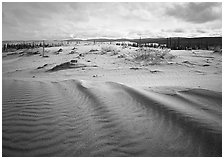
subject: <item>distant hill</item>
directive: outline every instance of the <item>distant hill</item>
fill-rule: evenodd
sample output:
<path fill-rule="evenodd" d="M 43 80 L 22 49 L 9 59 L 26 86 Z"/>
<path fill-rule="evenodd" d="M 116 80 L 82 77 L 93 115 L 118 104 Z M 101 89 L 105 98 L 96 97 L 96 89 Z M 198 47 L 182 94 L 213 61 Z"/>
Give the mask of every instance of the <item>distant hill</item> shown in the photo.
<path fill-rule="evenodd" d="M 86 40 L 78 39 L 70 39 L 66 40 L 63 41 L 84 41 Z"/>

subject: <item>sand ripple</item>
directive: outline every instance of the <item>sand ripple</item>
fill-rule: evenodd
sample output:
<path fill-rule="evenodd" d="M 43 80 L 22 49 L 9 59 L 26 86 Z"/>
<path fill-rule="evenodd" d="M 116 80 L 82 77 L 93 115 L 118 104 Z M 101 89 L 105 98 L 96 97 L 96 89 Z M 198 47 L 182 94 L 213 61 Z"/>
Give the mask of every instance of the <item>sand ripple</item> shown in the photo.
<path fill-rule="evenodd" d="M 83 81 L 70 80 L 58 82 L 39 81 L 3 80 L 2 134 L 3 149 L 2 147 L 3 156 L 152 156 L 221 156 L 222 152 L 222 98 L 221 93 L 199 89 L 188 89 L 180 91 L 167 92 L 133 88 L 113 82 L 101 83 L 90 83 Z"/>

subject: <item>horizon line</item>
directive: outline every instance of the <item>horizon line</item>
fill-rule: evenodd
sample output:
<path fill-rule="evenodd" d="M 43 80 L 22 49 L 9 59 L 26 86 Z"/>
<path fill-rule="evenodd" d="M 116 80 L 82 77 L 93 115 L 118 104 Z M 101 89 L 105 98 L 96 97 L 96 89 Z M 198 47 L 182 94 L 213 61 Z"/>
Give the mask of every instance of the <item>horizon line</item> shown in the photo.
<path fill-rule="evenodd" d="M 149 37 L 147 38 L 141 38 L 143 37 L 135 38 L 103 38 L 105 37 L 96 38 L 98 37 L 94 38 L 90 38 L 86 39 L 84 38 L 80 38 L 64 39 L 46 39 L 30 40 L 32 39 L 26 40 L 2 40 L 2 42 L 9 41 L 60 41 L 75 40 L 86 41 L 95 39 L 96 40 L 104 39 L 107 40 L 116 40 L 123 39 L 132 40 L 141 39 L 139 38 L 144 39 L 160 39 L 175 38 L 186 38 L 190 39 L 197 38 L 222 38 L 222 36 L 208 36 L 192 37 L 186 37 L 174 36 L 170 37 L 172 36 L 168 37 L 164 37 L 150 38 Z"/>

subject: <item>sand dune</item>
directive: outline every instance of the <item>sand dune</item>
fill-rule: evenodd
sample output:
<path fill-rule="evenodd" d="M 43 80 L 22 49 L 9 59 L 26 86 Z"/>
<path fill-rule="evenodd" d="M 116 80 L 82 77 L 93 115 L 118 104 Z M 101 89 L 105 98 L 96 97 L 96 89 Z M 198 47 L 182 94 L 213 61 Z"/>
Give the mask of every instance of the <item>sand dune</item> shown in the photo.
<path fill-rule="evenodd" d="M 34 52 L 20 57 L 20 53 L 3 56 L 3 89 L 2 126 L 3 156 L 135 156 L 146 156 L 150 157 L 157 156 L 222 156 L 222 56 L 211 51 L 199 50 L 195 51 L 183 50 L 170 50 L 155 49 L 148 52 L 134 47 L 125 48 L 111 44 L 105 45 L 80 45 L 73 46 L 53 47 L 46 48 L 45 56 L 49 58 L 44 58 Z M 58 50 L 63 51 L 55 55 Z"/>
<path fill-rule="evenodd" d="M 221 109 L 222 98 L 221 93 L 202 89 L 174 88 L 138 88 L 128 86 L 113 82 L 92 82 L 81 80 L 63 80 L 58 82 L 39 80 L 35 81 L 27 80 L 3 79 L 3 98 L 2 117 L 3 131 L 2 135 L 3 149 L 3 156 L 221 156 L 222 152 L 222 107 Z"/>

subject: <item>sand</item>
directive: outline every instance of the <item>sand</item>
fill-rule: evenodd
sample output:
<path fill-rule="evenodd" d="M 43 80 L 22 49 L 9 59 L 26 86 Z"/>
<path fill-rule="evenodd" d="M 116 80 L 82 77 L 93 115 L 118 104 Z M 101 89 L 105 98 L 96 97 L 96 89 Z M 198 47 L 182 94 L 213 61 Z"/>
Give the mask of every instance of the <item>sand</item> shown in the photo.
<path fill-rule="evenodd" d="M 124 48 L 120 46 L 110 45 L 110 52 L 105 49 L 109 45 L 104 45 L 102 51 L 102 45 L 81 45 L 69 46 L 46 48 L 45 58 L 37 54 L 27 56 L 16 54 L 7 55 L 3 53 L 3 106 L 2 110 L 3 120 L 3 156 L 146 156 L 150 157 L 157 156 L 221 156 L 222 152 L 222 80 L 222 56 L 211 51 L 201 50 L 172 50 L 168 53 L 174 58 L 166 59 L 157 65 L 152 65 L 143 60 L 133 60 L 138 53 L 138 48 L 130 47 Z M 61 47 L 63 51 L 56 53 Z M 73 48 L 74 52 L 70 53 Z"/>

